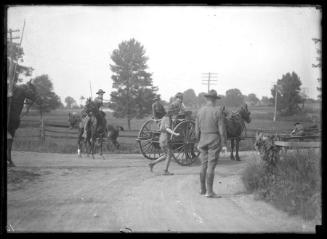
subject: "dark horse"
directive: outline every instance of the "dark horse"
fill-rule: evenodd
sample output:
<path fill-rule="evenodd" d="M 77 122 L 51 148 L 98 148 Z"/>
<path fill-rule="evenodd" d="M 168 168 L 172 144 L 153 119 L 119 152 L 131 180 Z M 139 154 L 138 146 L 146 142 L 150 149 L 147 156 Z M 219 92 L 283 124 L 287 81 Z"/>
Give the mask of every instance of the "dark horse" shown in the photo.
<path fill-rule="evenodd" d="M 25 84 L 21 85 L 17 85 L 14 87 L 13 94 L 11 101 L 9 116 L 9 119 L 7 133 L 7 156 L 8 166 L 15 166 L 11 158 L 11 152 L 13 141 L 15 134 L 15 133 L 18 128 L 20 124 L 20 115 L 23 109 L 25 99 L 29 99 L 33 102 L 38 99 L 37 98 L 37 92 L 35 87 L 30 81 Z M 8 100 L 7 107 L 9 107 L 9 102 Z"/>
<path fill-rule="evenodd" d="M 120 126 L 116 125 L 107 124 L 106 130 L 107 134 L 107 139 L 112 142 L 112 144 L 117 148 L 115 149 L 119 149 L 120 145 L 117 140 L 120 131 L 124 131 L 124 128 Z M 109 148 L 109 144 L 107 144 L 107 148 Z"/>
<path fill-rule="evenodd" d="M 81 121 L 81 115 L 77 114 L 79 113 L 73 112 L 74 113 L 69 112 L 69 117 L 68 115 L 69 119 L 68 120 L 70 128 L 72 129 L 73 128 L 78 128 Z"/>
<path fill-rule="evenodd" d="M 99 115 L 95 116 L 91 110 L 90 116 L 89 114 L 90 120 L 86 122 L 84 117 L 82 120 L 79 124 L 78 145 L 78 155 L 81 156 L 82 147 L 82 143 L 83 143 L 86 150 L 87 155 L 92 154 L 92 158 L 94 159 L 94 155 L 96 151 L 96 146 L 100 146 L 100 154 L 102 157 L 102 152 L 103 138 L 105 137 L 106 131 L 106 124 L 105 113 L 102 111 L 99 112 Z M 84 129 L 84 126 L 86 123 L 88 124 L 86 128 L 87 132 L 86 131 L 86 136 L 87 137 L 83 138 Z"/>
<path fill-rule="evenodd" d="M 232 112 L 231 116 L 227 116 L 225 117 L 226 121 L 225 120 L 227 132 L 227 138 L 231 140 L 231 152 L 230 156 L 231 160 L 235 160 L 240 161 L 239 154 L 238 155 L 239 149 L 239 143 L 241 135 L 245 128 L 245 122 L 248 123 L 252 122 L 251 121 L 250 112 L 249 113 L 246 103 L 245 105 L 241 107 L 241 109 L 236 112 Z M 235 159 L 233 153 L 234 147 L 234 140 L 235 142 L 235 155 Z M 223 110 L 225 109 L 224 107 Z"/>

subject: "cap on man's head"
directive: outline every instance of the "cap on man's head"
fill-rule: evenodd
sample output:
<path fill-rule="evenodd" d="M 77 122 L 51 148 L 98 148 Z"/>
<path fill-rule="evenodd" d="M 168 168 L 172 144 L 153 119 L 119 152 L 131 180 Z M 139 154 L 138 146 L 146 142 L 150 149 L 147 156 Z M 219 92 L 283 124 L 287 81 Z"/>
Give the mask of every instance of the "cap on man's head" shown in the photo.
<path fill-rule="evenodd" d="M 297 122 L 293 125 L 297 125 L 301 123 Z"/>
<path fill-rule="evenodd" d="M 100 88 L 96 94 L 100 94 L 102 95 L 106 92 L 101 89 Z"/>
<path fill-rule="evenodd" d="M 183 94 L 180 92 L 178 92 L 175 96 L 175 98 L 179 98 L 182 99 L 183 98 Z"/>
<path fill-rule="evenodd" d="M 206 94 L 204 94 L 204 97 L 216 99 L 221 99 L 221 97 L 217 95 L 217 94 L 216 90 L 213 89 L 211 90 Z"/>
<path fill-rule="evenodd" d="M 154 101 L 161 99 L 157 96 L 155 96 L 154 99 Z"/>

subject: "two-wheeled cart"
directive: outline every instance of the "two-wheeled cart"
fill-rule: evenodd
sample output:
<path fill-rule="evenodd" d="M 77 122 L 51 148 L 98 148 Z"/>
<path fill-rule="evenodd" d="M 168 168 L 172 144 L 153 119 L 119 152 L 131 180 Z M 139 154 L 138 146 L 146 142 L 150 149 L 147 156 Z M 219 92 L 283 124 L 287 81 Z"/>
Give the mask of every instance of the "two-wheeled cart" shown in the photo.
<path fill-rule="evenodd" d="M 173 130 L 177 133 L 179 133 L 179 136 L 170 135 L 170 142 L 173 152 L 173 157 L 177 163 L 184 166 L 192 164 L 198 158 L 199 152 L 197 149 L 197 141 L 195 135 L 195 122 L 191 118 L 191 113 L 192 112 L 188 111 L 183 115 L 174 121 L 173 122 Z M 152 160 L 154 160 L 158 158 L 164 153 L 159 144 L 160 128 L 160 120 L 149 119 L 144 123 L 139 132 L 138 138 L 136 140 L 138 141 L 140 149 L 145 158 Z"/>

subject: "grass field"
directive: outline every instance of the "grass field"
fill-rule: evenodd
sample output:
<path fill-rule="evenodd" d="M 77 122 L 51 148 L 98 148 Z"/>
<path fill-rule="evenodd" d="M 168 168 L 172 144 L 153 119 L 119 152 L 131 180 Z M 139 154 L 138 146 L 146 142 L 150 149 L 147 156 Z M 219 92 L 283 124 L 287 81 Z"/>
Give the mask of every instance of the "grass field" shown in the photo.
<path fill-rule="evenodd" d="M 77 129 L 62 128 L 54 127 L 48 127 L 46 128 L 52 131 L 61 131 L 58 133 L 52 132 L 48 132 L 45 134 L 52 136 L 57 136 L 57 138 L 46 137 L 45 143 L 41 144 L 39 140 L 40 130 L 40 117 L 37 111 L 30 111 L 28 115 L 24 116 L 22 119 L 21 127 L 17 130 L 13 148 L 15 150 L 35 151 L 42 152 L 69 153 L 76 153 Z M 293 124 L 298 121 L 306 124 L 310 124 L 310 116 L 315 115 L 320 118 L 321 113 L 319 104 L 306 105 L 305 112 L 300 114 L 289 117 L 277 117 L 277 121 L 273 123 L 274 108 L 269 106 L 257 106 L 253 107 L 249 106 L 252 120 L 250 124 L 246 125 L 247 129 L 247 136 L 253 136 L 256 131 L 269 131 L 269 134 L 282 133 L 289 132 L 293 128 Z M 111 113 L 107 111 L 106 116 L 107 122 L 116 125 L 124 127 L 125 131 L 121 132 L 118 140 L 122 146 L 118 151 L 111 145 L 109 143 L 109 149 L 104 149 L 118 153 L 139 153 L 138 145 L 135 139 L 136 139 L 138 132 L 141 127 L 150 117 L 142 119 L 133 119 L 131 122 L 131 131 L 127 131 L 127 120 L 113 117 Z M 73 111 L 63 109 L 50 112 L 44 116 L 45 123 L 53 123 L 68 126 L 68 113 Z M 250 139 L 241 141 L 240 146 L 240 150 L 252 150 L 254 141 Z M 228 108 L 229 112 L 237 109 Z M 125 136 L 132 136 L 130 137 L 123 137 Z M 74 111 L 79 112 L 79 110 Z"/>

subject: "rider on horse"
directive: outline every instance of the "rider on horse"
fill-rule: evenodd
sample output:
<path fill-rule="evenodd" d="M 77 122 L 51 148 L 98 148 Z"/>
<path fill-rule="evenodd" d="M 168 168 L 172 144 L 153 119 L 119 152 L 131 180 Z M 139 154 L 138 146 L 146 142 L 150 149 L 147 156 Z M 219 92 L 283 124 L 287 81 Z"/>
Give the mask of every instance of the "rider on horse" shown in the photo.
<path fill-rule="evenodd" d="M 95 101 L 91 101 L 91 99 L 88 99 L 86 103 L 85 107 L 82 112 L 82 118 L 84 115 L 84 128 L 83 137 L 86 138 L 87 134 L 87 130 L 89 126 L 89 122 L 93 119 L 94 116 L 97 121 L 97 128 L 98 130 L 100 125 L 101 127 L 101 123 L 105 122 L 105 114 L 102 110 L 101 112 L 101 106 L 103 106 L 103 95 L 105 92 L 101 89 L 95 94 L 99 94 L 98 95 L 94 100 Z M 105 129 L 105 124 L 104 127 Z"/>

